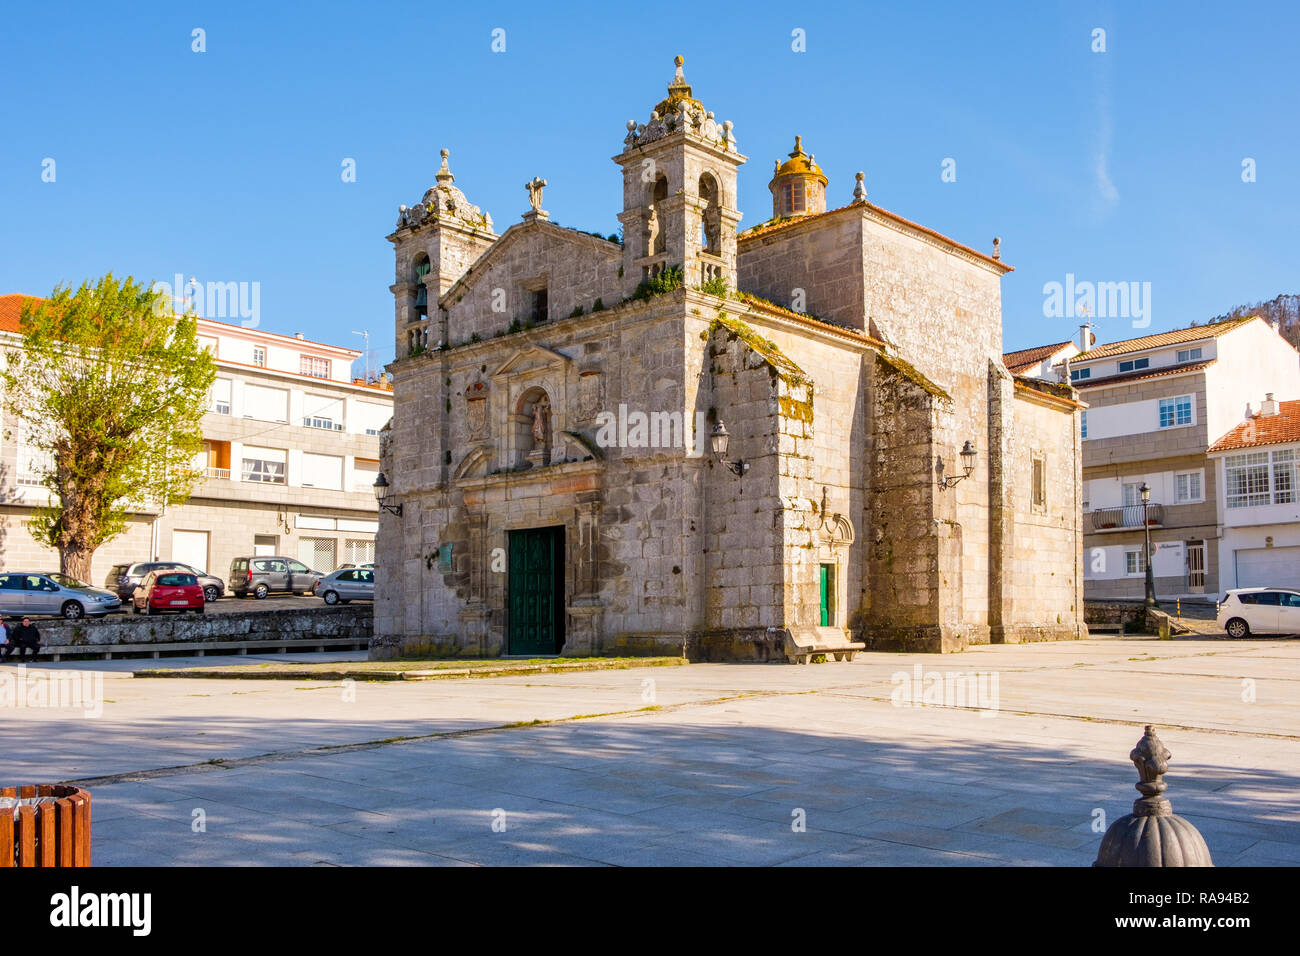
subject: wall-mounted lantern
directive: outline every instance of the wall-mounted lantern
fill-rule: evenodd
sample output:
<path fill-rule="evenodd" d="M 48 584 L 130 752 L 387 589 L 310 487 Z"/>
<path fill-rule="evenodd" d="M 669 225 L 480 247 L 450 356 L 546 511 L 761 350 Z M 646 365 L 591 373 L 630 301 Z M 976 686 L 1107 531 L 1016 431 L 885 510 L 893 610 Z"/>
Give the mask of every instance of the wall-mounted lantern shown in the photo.
<path fill-rule="evenodd" d="M 390 493 L 390 485 L 384 473 L 380 471 L 373 486 L 378 505 L 381 511 L 385 511 L 398 516 L 402 515 L 402 504 L 391 505 L 387 503 Z"/>
<path fill-rule="evenodd" d="M 712 430 L 710 438 L 713 453 L 720 463 L 726 467 L 739 478 L 750 466 L 742 460 L 733 461 L 726 459 L 730 437 L 723 422 L 719 420 Z"/>
<path fill-rule="evenodd" d="M 941 490 L 953 487 L 963 479 L 971 476 L 975 467 L 977 455 L 976 449 L 972 441 L 966 440 L 959 454 L 962 462 L 963 474 L 953 477 L 944 478 L 943 474 L 945 466 L 942 457 L 938 457 L 936 463 L 936 472 L 938 476 L 938 483 Z"/>

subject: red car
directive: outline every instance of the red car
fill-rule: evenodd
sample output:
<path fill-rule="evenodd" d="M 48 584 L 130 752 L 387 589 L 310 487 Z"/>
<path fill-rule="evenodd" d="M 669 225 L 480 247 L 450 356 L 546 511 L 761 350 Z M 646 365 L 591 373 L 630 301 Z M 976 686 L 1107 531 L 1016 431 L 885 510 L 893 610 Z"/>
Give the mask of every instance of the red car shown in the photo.
<path fill-rule="evenodd" d="M 134 590 L 132 598 L 132 613 L 156 614 L 167 611 L 205 613 L 205 599 L 203 587 L 193 574 L 167 570 L 151 571 Z"/>

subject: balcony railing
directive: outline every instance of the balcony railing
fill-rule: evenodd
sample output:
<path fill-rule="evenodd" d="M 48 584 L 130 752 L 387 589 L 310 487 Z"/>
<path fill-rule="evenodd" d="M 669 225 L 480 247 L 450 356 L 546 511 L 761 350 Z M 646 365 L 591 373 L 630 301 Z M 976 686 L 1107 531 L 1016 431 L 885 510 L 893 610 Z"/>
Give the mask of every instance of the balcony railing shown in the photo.
<path fill-rule="evenodd" d="M 207 467 L 207 477 L 211 479 L 218 479 L 229 480 L 231 472 L 229 468 L 225 468 Z"/>
<path fill-rule="evenodd" d="M 1144 505 L 1134 505 L 1112 508 L 1096 509 L 1087 514 L 1088 524 L 1085 530 L 1094 532 L 1143 528 Z M 1150 503 L 1145 506 L 1148 524 L 1153 527 L 1162 527 L 1164 517 L 1162 504 Z"/>

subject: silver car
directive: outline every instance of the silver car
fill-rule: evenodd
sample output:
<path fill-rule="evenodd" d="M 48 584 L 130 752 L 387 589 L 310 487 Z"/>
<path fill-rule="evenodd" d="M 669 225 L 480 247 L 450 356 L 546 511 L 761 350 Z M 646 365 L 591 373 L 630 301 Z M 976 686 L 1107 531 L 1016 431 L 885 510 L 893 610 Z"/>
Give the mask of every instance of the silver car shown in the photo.
<path fill-rule="evenodd" d="M 101 617 L 121 608 L 121 600 L 117 595 L 104 589 L 92 587 L 71 577 L 58 573 L 22 572 L 0 573 L 0 615 L 12 616 L 59 615 L 70 620 L 78 620 L 86 616 Z"/>
<path fill-rule="evenodd" d="M 360 568 L 347 568 L 334 571 L 319 580 L 313 587 L 313 593 L 320 597 L 329 605 L 346 604 L 353 600 L 374 601 L 374 570 Z"/>

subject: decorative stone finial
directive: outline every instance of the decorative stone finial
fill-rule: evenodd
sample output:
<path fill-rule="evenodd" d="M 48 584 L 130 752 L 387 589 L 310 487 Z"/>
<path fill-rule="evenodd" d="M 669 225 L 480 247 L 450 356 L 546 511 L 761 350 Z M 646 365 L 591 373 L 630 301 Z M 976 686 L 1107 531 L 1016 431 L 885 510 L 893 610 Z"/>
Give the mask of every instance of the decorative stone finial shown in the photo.
<path fill-rule="evenodd" d="M 863 171 L 856 172 L 856 182 L 853 193 L 854 201 L 861 203 L 866 202 L 867 196 L 867 192 L 864 181 L 865 175 Z"/>
<path fill-rule="evenodd" d="M 454 182 L 454 177 L 449 169 L 448 163 L 449 151 L 446 147 L 440 150 L 441 164 L 435 178 L 440 184 Z"/>
<path fill-rule="evenodd" d="M 992 258 L 995 260 L 1000 260 L 1000 247 L 1001 239 L 996 236 L 993 240 L 993 249 Z"/>
<path fill-rule="evenodd" d="M 1103 837 L 1094 867 L 1144 867 L 1213 866 L 1209 850 L 1199 831 L 1189 822 L 1173 813 L 1170 802 L 1163 796 L 1168 786 L 1162 777 L 1168 772 L 1170 753 L 1156 734 L 1153 726 L 1147 725 L 1143 736 L 1129 755 L 1141 778 L 1135 787 L 1143 796 L 1133 804 L 1133 812 L 1112 823 Z"/>
<path fill-rule="evenodd" d="M 674 57 L 675 71 L 673 83 L 678 84 L 685 82 L 683 73 L 684 57 L 680 55 Z"/>
<path fill-rule="evenodd" d="M 794 156 L 802 153 L 801 140 L 801 136 L 796 134 L 795 138 L 794 149 L 790 155 Z"/>

